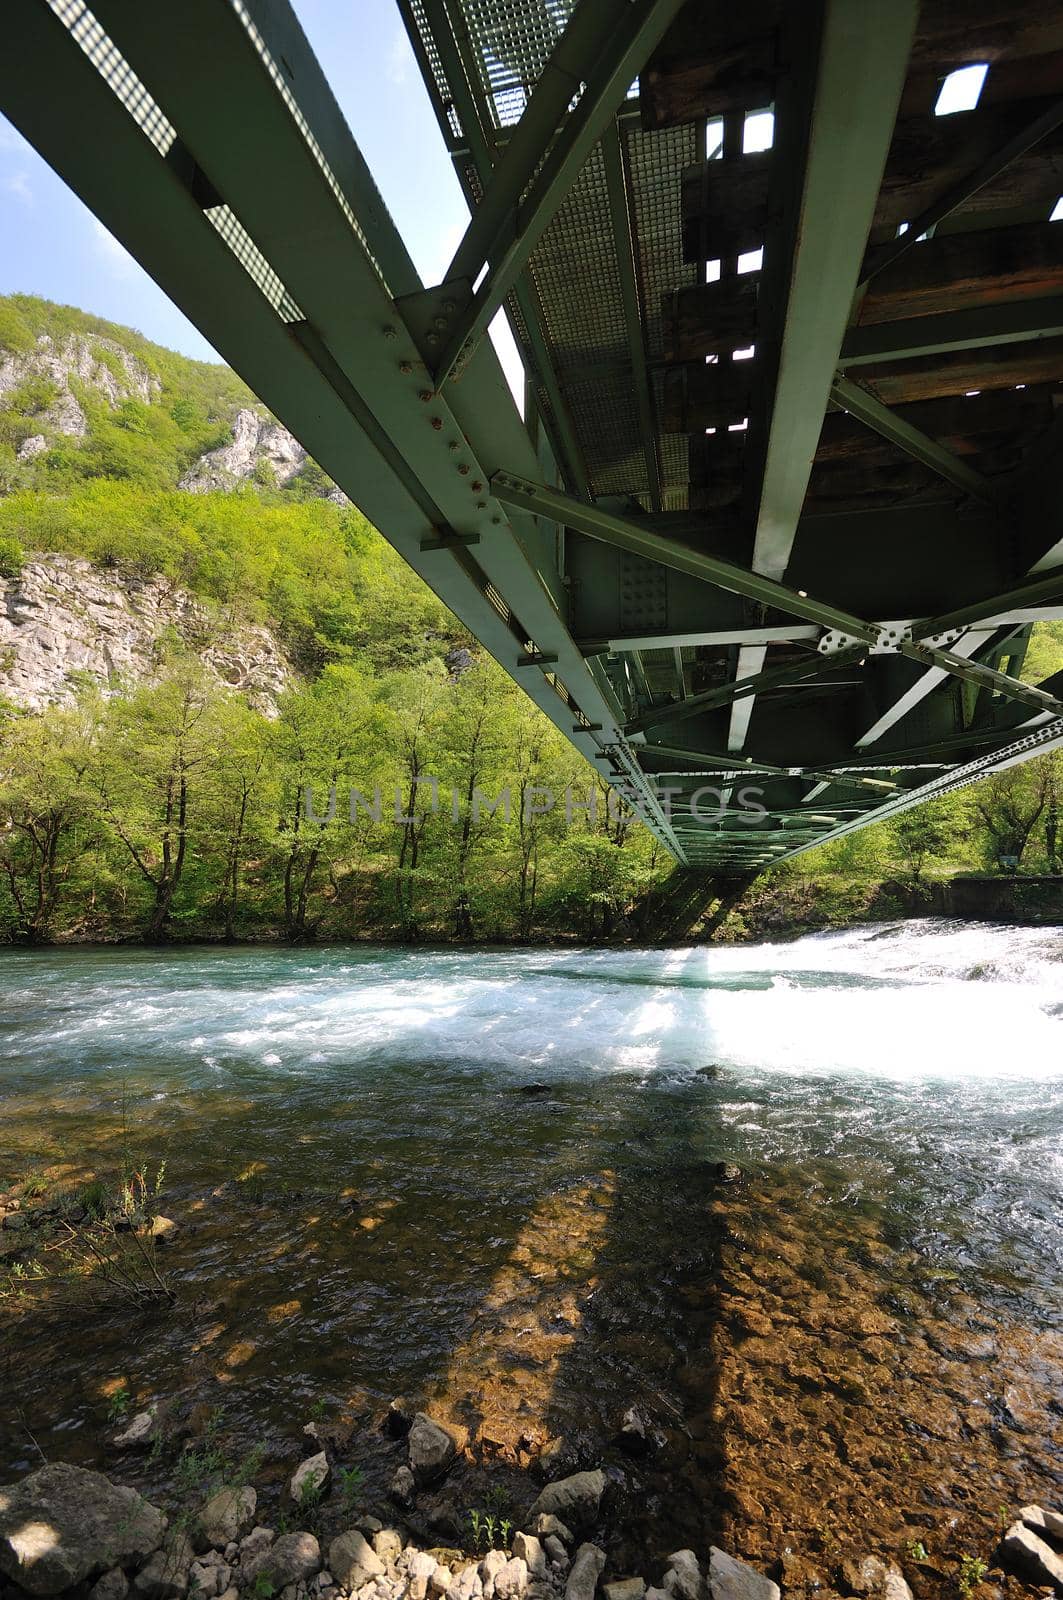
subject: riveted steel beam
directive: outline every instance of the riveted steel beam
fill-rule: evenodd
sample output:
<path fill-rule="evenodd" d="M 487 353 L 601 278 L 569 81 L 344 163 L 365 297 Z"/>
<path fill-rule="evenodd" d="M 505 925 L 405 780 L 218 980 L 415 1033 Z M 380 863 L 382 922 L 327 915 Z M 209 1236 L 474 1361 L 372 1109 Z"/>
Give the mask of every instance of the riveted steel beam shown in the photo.
<path fill-rule="evenodd" d="M 42 0 L 14 0 L 4 17 L 12 49 L 0 53 L 0 102 L 9 116 L 317 460 L 512 675 L 528 642 L 559 659 L 556 668 L 522 675 L 529 695 L 588 759 L 608 740 L 640 813 L 671 851 L 685 858 L 623 740 L 620 706 L 607 682 L 590 668 L 565 628 L 549 585 L 563 591 L 550 562 L 554 542 L 523 517 L 493 520 L 482 488 L 498 460 L 522 458 L 534 471 L 535 453 L 491 346 L 478 352 L 452 405 L 427 389 L 385 279 L 382 261 L 390 220 L 380 210 L 370 235 L 361 225 L 360 164 L 343 165 L 317 134 L 318 105 L 296 101 L 290 87 L 309 48 L 285 0 L 257 0 L 254 13 L 223 0 L 183 0 L 161 12 L 104 0 L 109 48 L 90 52 Z M 471 550 L 460 537 L 489 529 L 492 537 Z M 451 533 L 457 536 L 448 549 L 420 548 Z"/>
<path fill-rule="evenodd" d="M 559 491 L 503 471 L 491 478 L 490 491 L 501 504 L 553 519 L 593 538 L 663 564 L 731 592 L 829 629 L 838 629 L 870 644 L 877 642 L 880 629 L 835 606 L 811 599 L 771 578 L 694 549 L 644 527 L 635 519 L 618 515 Z"/>
<path fill-rule="evenodd" d="M 489 135 L 489 114 L 474 83 L 474 63 L 467 61 L 453 21 L 452 0 L 422 0 L 422 5 L 464 135 L 482 189 L 487 187 L 496 159 L 496 143 Z M 512 291 L 527 333 L 536 375 L 548 397 L 551 415 L 549 426 L 556 457 L 569 484 L 580 495 L 589 492 L 585 465 L 568 406 L 543 334 L 541 313 L 531 284 L 519 278 Z M 410 0 L 399 0 L 400 11 L 430 94 L 445 143 L 453 143 L 447 105 L 441 101 Z M 464 152 L 452 152 L 452 161 L 471 213 L 475 210 L 479 199 L 471 184 Z"/>

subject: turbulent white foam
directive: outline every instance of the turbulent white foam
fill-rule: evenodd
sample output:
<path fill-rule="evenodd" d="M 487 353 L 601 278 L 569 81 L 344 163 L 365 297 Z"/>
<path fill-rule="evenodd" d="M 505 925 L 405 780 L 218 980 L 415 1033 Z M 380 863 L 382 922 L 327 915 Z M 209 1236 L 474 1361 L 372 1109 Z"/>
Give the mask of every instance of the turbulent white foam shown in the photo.
<path fill-rule="evenodd" d="M 868 1076 L 890 1080 L 1041 1080 L 1063 1074 L 1063 932 L 928 922 L 810 936 L 789 944 L 671 950 L 420 952 L 182 952 L 170 957 L 60 954 L 18 959 L 20 984 L 11 985 L 0 1047 L 13 1058 L 54 1055 L 57 1042 L 67 1063 L 99 1063 L 104 1049 L 116 1067 L 153 1060 L 204 1068 L 247 1065 L 281 1074 L 377 1070 L 389 1061 L 433 1061 L 476 1072 L 509 1071 L 554 1078 L 614 1072 L 685 1073 L 713 1064 L 759 1074 Z"/>

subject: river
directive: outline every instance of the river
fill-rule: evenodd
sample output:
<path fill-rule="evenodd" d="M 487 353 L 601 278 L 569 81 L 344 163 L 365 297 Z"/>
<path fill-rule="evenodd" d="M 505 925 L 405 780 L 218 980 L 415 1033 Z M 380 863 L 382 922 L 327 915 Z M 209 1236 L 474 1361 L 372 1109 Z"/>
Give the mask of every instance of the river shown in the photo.
<path fill-rule="evenodd" d="M 162 1183 L 158 1205 L 182 1230 L 161 1254 L 179 1299 L 169 1315 L 69 1317 L 28 1293 L 0 1300 L 7 1406 L 0 1406 L 0 1479 L 29 1469 L 36 1456 L 107 1464 L 107 1399 L 123 1384 L 134 1398 L 219 1416 L 235 1438 L 265 1440 L 279 1480 L 310 1415 L 327 1417 L 372 1494 L 383 1495 L 397 1448 L 378 1430 L 388 1400 L 400 1394 L 470 1429 L 475 1456 L 433 1512 L 442 1534 L 495 1476 L 519 1508 L 537 1450 L 554 1436 L 573 1465 L 611 1462 L 620 1500 L 615 1553 L 715 1541 L 764 1564 L 789 1549 L 794 1587 L 817 1582 L 843 1548 L 924 1551 L 929 1578 L 985 1544 L 1005 1513 L 1033 1499 L 1060 1504 L 1063 1338 L 1063 931 L 925 921 L 828 933 L 777 945 L 659 950 L 73 949 L 0 955 L 0 1180 L 42 1173 L 50 1194 L 94 1174 L 110 1182 L 125 1158 Z M 638 1409 L 651 1442 L 637 1454 L 616 1439 L 620 1417 Z M 115 1468 L 147 1488 L 168 1471 L 165 1453 Z"/>

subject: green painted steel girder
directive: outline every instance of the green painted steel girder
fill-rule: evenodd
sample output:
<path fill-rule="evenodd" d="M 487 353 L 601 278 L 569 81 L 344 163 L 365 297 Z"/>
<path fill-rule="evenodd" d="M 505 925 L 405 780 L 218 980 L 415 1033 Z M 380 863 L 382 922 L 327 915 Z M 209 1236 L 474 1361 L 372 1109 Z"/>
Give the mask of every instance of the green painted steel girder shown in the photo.
<path fill-rule="evenodd" d="M 641 526 L 637 521 L 579 501 L 561 492 L 502 471 L 491 478 L 491 492 L 500 503 L 542 515 L 598 539 L 711 583 L 846 635 L 849 641 L 878 645 L 880 628 L 838 608 L 803 595 L 774 580 L 717 557 L 696 551 Z M 924 666 L 934 666 L 980 688 L 987 688 L 1039 710 L 1063 711 L 1063 704 L 1052 696 L 947 650 L 901 636 L 896 642 L 895 651 Z"/>
<path fill-rule="evenodd" d="M 919 623 L 912 629 L 917 638 L 926 638 L 992 619 L 1063 596 L 1063 567 L 1052 569 L 1031 579 L 992 596 Z"/>
<path fill-rule="evenodd" d="M 448 110 L 456 110 L 482 190 L 486 189 L 494 168 L 497 148 L 488 136 L 489 113 L 480 96 L 474 93 L 470 74 L 453 27 L 448 0 L 420 0 L 446 79 L 452 88 L 453 102 L 449 109 L 434 92 L 431 96 L 445 143 L 452 138 Z M 567 480 L 578 494 L 590 493 L 585 465 L 566 400 L 542 331 L 542 317 L 530 284 L 523 277 L 516 282 L 513 291 L 527 335 L 535 366 L 535 375 L 548 396 L 551 414 L 550 425 L 556 457 L 562 465 Z M 401 13 L 427 85 L 434 86 L 434 77 L 409 0 L 398 0 Z M 473 191 L 464 156 L 455 152 L 452 161 L 471 213 L 475 210 L 479 198 Z"/>
<path fill-rule="evenodd" d="M 473 284 L 486 265 L 488 274 L 456 321 L 434 367 L 435 383 L 440 387 L 468 357 L 520 275 L 538 241 L 568 193 L 586 159 L 615 114 L 647 58 L 683 4 L 683 0 L 581 0 L 506 146 L 444 281 Z M 565 118 L 566 109 L 576 94 L 580 98 Z"/>
<path fill-rule="evenodd" d="M 888 440 L 966 493 L 984 501 L 994 502 L 996 491 L 990 481 L 963 462 L 950 451 L 903 419 L 866 390 L 845 377 L 837 375 L 831 385 L 830 394 L 833 401 L 872 430 Z"/>
<path fill-rule="evenodd" d="M 878 641 L 879 629 L 835 606 L 810 599 L 771 578 L 687 546 L 644 527 L 635 519 L 624 517 L 509 472 L 499 472 L 491 478 L 491 492 L 500 503 L 558 521 L 594 539 L 621 548 L 767 606 L 774 607 L 826 629 L 838 629 L 870 644 Z"/>
<path fill-rule="evenodd" d="M 838 365 L 845 372 L 862 366 L 984 347 L 1028 342 L 1063 336 L 1063 296 L 1048 296 L 1042 298 L 967 308 L 962 310 L 912 318 L 897 322 L 851 327 L 845 337 Z"/>
<path fill-rule="evenodd" d="M 631 355 L 632 377 L 651 504 L 654 510 L 662 510 L 662 484 L 657 442 L 657 430 L 645 343 L 644 326 L 633 236 L 634 222 L 620 132 L 615 124 L 602 135 L 601 151 L 619 281 Z"/>
<path fill-rule="evenodd" d="M 625 730 L 628 735 L 662 723 L 670 723 L 696 715 L 748 695 L 754 695 L 766 689 L 829 677 L 834 672 L 853 665 L 867 654 L 865 647 L 861 645 L 849 650 L 826 655 L 814 651 L 808 660 L 791 662 L 785 667 L 773 668 L 676 702 L 654 706 L 627 723 Z"/>
<path fill-rule="evenodd" d="M 757 336 L 775 370 L 754 539 L 753 567 L 778 580 L 786 570 L 855 290 L 905 79 L 918 10 L 918 0 L 896 0 L 870 7 L 865 0 L 825 0 L 817 9 L 822 16 L 803 172 L 789 206 L 789 238 L 768 236 L 765 245 L 764 294 L 772 283 L 782 289 L 778 335 L 767 328 Z M 803 119 L 791 117 L 787 133 L 799 144 Z M 777 160 L 794 161 L 793 149 L 781 143 Z M 790 19 L 804 31 L 814 25 L 811 16 Z M 789 267 L 771 261 L 771 252 L 785 252 Z"/>

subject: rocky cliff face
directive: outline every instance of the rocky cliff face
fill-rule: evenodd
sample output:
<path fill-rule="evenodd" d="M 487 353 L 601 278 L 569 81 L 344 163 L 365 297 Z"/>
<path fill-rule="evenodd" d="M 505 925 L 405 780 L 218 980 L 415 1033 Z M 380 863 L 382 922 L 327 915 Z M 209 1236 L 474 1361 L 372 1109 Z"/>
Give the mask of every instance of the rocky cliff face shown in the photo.
<path fill-rule="evenodd" d="M 233 426 L 231 443 L 201 456 L 195 466 L 182 476 L 177 487 L 183 490 L 198 493 L 227 491 L 256 479 L 264 466 L 269 481 L 282 488 L 307 465 L 308 454 L 290 432 L 277 422 L 249 408 L 238 410 Z M 327 498 L 341 505 L 350 505 L 347 495 L 333 484 L 327 493 Z"/>
<path fill-rule="evenodd" d="M 290 682 L 291 670 L 274 636 L 265 628 L 224 624 L 201 603 L 161 576 L 141 582 L 100 571 L 84 560 L 51 555 L 28 560 L 18 580 L 0 580 L 0 694 L 26 710 L 38 712 L 52 705 L 72 705 L 86 678 L 94 680 L 107 695 L 156 679 L 161 671 L 166 653 L 164 642 L 169 635 L 196 652 L 221 682 L 244 694 L 252 704 L 270 716 L 275 714 L 278 698 Z"/>
<path fill-rule="evenodd" d="M 40 336 L 34 349 L 25 353 L 0 350 L 0 402 L 36 378 L 51 386 L 54 393 L 49 405 L 36 418 L 39 431 L 23 440 L 17 458 L 26 462 L 47 450 L 56 436 L 81 440 L 86 436 L 88 424 L 85 412 L 75 390 L 76 386 L 96 392 L 114 409 L 124 400 L 133 399 L 149 404 L 159 396 L 161 384 L 138 359 L 116 342 L 98 335 L 72 333 L 58 342 L 45 333 Z"/>

